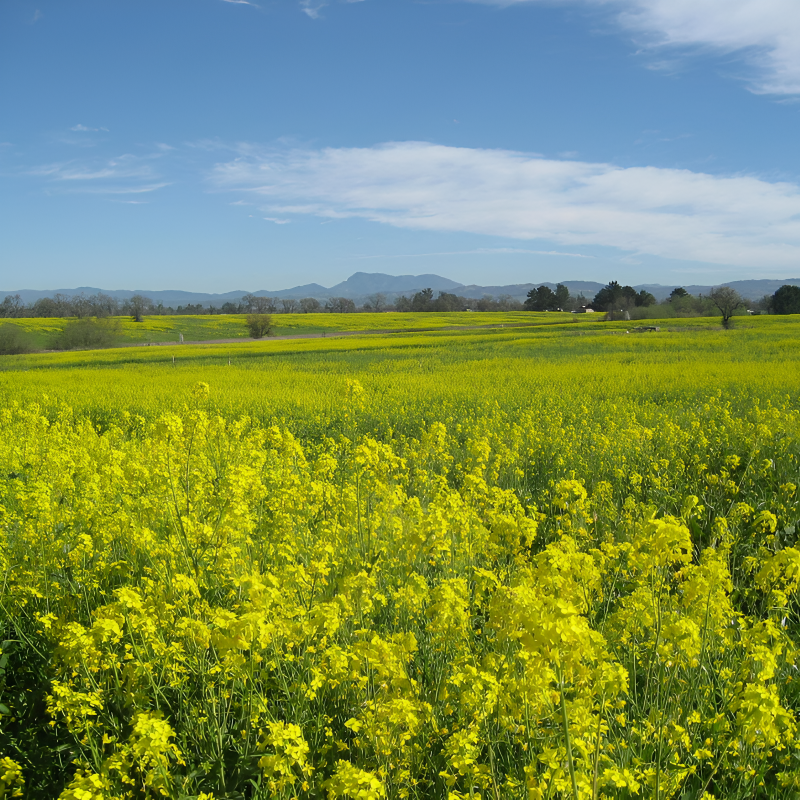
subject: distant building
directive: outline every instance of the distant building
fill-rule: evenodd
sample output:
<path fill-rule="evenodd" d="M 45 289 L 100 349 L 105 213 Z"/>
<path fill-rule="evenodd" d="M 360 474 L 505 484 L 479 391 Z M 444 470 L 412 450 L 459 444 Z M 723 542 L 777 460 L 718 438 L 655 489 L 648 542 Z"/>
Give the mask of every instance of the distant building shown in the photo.
<path fill-rule="evenodd" d="M 587 306 L 581 306 L 580 308 L 572 312 L 573 313 L 595 313 L 595 310 Z"/>

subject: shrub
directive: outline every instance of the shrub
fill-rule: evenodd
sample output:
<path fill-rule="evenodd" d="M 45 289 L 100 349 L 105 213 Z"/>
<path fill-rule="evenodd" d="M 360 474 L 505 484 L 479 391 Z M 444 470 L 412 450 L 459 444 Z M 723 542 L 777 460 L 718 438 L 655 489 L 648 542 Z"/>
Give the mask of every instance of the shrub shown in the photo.
<path fill-rule="evenodd" d="M 259 339 L 272 334 L 272 318 L 270 314 L 256 313 L 247 314 L 246 320 L 246 324 L 252 338 Z"/>
<path fill-rule="evenodd" d="M 99 349 L 113 346 L 116 337 L 119 333 L 119 322 L 115 320 L 91 318 L 83 318 L 68 323 L 52 342 L 52 349 L 59 350 L 90 349 Z"/>
<path fill-rule="evenodd" d="M 29 353 L 34 350 L 33 339 L 30 333 L 18 325 L 11 323 L 6 323 L 0 327 L 0 355 L 5 355 Z"/>

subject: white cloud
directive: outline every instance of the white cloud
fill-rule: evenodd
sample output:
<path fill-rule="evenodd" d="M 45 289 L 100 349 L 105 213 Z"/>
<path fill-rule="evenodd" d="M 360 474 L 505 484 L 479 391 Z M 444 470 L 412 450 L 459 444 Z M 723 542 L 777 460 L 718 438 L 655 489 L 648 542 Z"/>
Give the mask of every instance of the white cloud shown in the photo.
<path fill-rule="evenodd" d="M 110 159 L 80 161 L 76 160 L 42 165 L 27 170 L 28 175 L 49 179 L 47 190 L 51 193 L 84 193 L 118 195 L 147 193 L 166 187 L 170 183 L 160 180 L 161 176 L 153 169 L 152 160 L 161 157 L 161 152 L 156 154 L 139 156 L 126 154 Z"/>
<path fill-rule="evenodd" d="M 255 7 L 260 8 L 256 3 L 250 2 L 247 0 L 222 0 L 225 2 L 235 4 L 241 4 Z"/>
<path fill-rule="evenodd" d="M 579 3 L 614 11 L 617 20 L 624 28 L 645 36 L 648 44 L 712 49 L 726 53 L 740 53 L 755 70 L 749 77 L 751 88 L 759 93 L 800 94 L 800 3 L 795 0 L 544 0 L 549 3 L 572 4 Z M 536 0 L 474 0 L 480 2 L 504 6 L 540 1 Z"/>
<path fill-rule="evenodd" d="M 70 128 L 71 131 L 76 132 L 98 132 L 102 131 L 104 132 L 108 132 L 108 129 L 104 127 L 98 128 L 94 128 L 85 126 L 81 124 L 78 124 Z"/>
<path fill-rule="evenodd" d="M 569 257 L 586 259 L 595 257 L 582 254 L 560 251 L 502 247 L 503 248 L 478 248 L 469 250 L 405 254 L 388 254 L 352 256 L 347 257 L 361 260 L 380 259 L 393 259 L 416 258 L 438 256 L 492 255 L 528 255 L 532 254 Z"/>
<path fill-rule="evenodd" d="M 719 176 L 676 169 L 645 167 L 621 168 L 610 164 L 538 158 L 519 152 L 448 147 L 421 142 L 405 142 L 367 148 L 267 151 L 241 145 L 239 158 L 216 166 L 212 177 L 218 188 L 249 191 L 269 202 L 273 215 L 308 214 L 331 219 L 356 217 L 404 228 L 433 231 L 467 232 L 525 240 L 544 240 L 567 246 L 608 246 L 631 252 L 673 258 L 762 268 L 795 267 L 800 259 L 800 186 L 786 182 L 770 182 L 747 175 Z"/>
<path fill-rule="evenodd" d="M 44 165 L 31 169 L 30 174 L 40 176 L 47 176 L 60 181 L 88 181 L 110 179 L 149 178 L 153 176 L 152 170 L 146 165 L 135 165 L 125 166 L 117 162 L 112 161 L 103 166 L 94 167 L 90 165 L 74 164 L 74 162 Z"/>
<path fill-rule="evenodd" d="M 322 0 L 300 0 L 300 5 L 303 12 L 313 19 L 319 18 L 321 9 L 328 4 Z"/>
<path fill-rule="evenodd" d="M 46 194 L 86 194 L 109 195 L 134 195 L 150 193 L 166 187 L 172 184 L 166 182 L 151 184 L 143 184 L 132 186 L 106 185 L 107 186 L 87 185 L 71 185 L 66 188 L 62 186 L 57 187 L 47 190 Z"/>

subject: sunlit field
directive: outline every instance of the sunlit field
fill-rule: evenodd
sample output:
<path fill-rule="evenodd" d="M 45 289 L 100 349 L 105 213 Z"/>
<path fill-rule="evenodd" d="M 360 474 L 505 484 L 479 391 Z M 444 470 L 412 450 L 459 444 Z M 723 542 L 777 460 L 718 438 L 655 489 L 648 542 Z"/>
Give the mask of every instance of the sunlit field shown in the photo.
<path fill-rule="evenodd" d="M 563 314 L 278 315 L 279 331 L 358 330 L 504 324 L 504 328 L 370 334 L 340 337 L 7 356 L 0 358 L 0 625 L 0 795 L 42 798 L 574 798 L 792 798 L 800 794 L 797 740 L 800 549 L 797 544 L 800 431 L 800 318 L 738 318 L 728 331 L 715 319 L 670 320 L 658 332 L 634 333 L 632 326 Z M 231 317 L 194 317 L 223 331 Z"/>
<path fill-rule="evenodd" d="M 432 329 L 455 326 L 508 325 L 547 324 L 574 320 L 576 315 L 553 312 L 470 312 L 436 313 L 402 313 L 389 312 L 341 314 L 320 313 L 302 314 L 272 314 L 274 336 L 287 336 L 342 332 L 347 331 Z M 182 334 L 186 342 L 237 338 L 250 339 L 244 315 L 190 315 L 164 316 L 146 316 L 138 323 L 129 317 L 112 318 L 119 327 L 116 343 L 134 345 L 178 343 Z M 34 336 L 36 344 L 42 349 L 47 349 L 54 337 L 71 321 L 67 318 L 21 318 L 8 321 L 23 328 Z"/>

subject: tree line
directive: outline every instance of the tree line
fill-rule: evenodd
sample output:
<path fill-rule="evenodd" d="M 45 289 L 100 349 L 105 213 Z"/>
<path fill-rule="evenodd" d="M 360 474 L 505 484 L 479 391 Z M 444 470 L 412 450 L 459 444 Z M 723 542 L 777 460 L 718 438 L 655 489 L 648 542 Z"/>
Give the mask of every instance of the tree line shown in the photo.
<path fill-rule="evenodd" d="M 435 297 L 432 288 L 426 288 L 410 296 L 401 295 L 392 302 L 382 293 L 370 294 L 359 307 L 351 298 L 333 297 L 322 302 L 314 298 L 291 299 L 245 294 L 238 302 L 228 301 L 220 305 L 189 304 L 172 307 L 138 294 L 122 301 L 104 293 L 67 295 L 59 293 L 25 304 L 19 295 L 7 295 L 0 304 L 0 318 L 46 317 L 95 318 L 129 316 L 139 321 L 146 315 L 276 314 L 283 313 L 432 312 L 477 311 L 592 311 L 605 313 L 609 319 L 713 315 L 719 310 L 713 296 L 725 287 L 719 287 L 706 296 L 694 296 L 681 287 L 674 288 L 668 298 L 659 303 L 652 293 L 611 281 L 590 299 L 580 294 L 572 296 L 565 284 L 557 284 L 555 291 L 543 284 L 529 291 L 523 303 L 509 295 L 487 296 L 477 299 L 441 291 Z M 800 287 L 785 284 L 774 293 L 746 304 L 749 310 L 761 313 L 784 314 L 800 313 Z M 746 302 L 737 294 L 736 310 L 742 310 Z"/>
<path fill-rule="evenodd" d="M 637 292 L 633 287 L 612 280 L 598 292 L 591 301 L 581 296 L 571 297 L 566 286 L 558 284 L 555 293 L 546 284 L 530 290 L 523 306 L 526 311 L 589 311 L 605 313 L 607 319 L 639 319 L 649 317 L 655 318 L 675 316 L 712 316 L 720 313 L 725 323 L 735 314 L 746 310 L 752 313 L 787 314 L 800 313 L 800 287 L 789 285 L 782 286 L 772 295 L 767 295 L 757 300 L 746 301 L 732 287 L 724 286 L 712 288 L 708 295 L 692 295 L 683 287 L 675 287 L 668 297 L 659 303 L 653 294 L 643 289 Z"/>
<path fill-rule="evenodd" d="M 228 301 L 220 305 L 187 304 L 174 307 L 155 302 L 147 296 L 137 294 L 123 301 L 103 293 L 66 295 L 60 293 L 25 304 L 19 294 L 6 296 L 0 304 L 0 318 L 44 317 L 99 318 L 124 315 L 139 319 L 146 315 L 276 314 L 285 313 L 345 313 L 399 311 L 497 311 L 522 310 L 524 305 L 507 294 L 495 298 L 488 295 L 480 299 L 467 298 L 444 292 L 435 297 L 432 289 L 426 288 L 410 297 L 400 296 L 392 303 L 383 292 L 370 295 L 358 306 L 354 300 L 344 297 L 330 297 L 323 302 L 311 297 L 296 299 L 245 294 L 238 302 Z"/>

